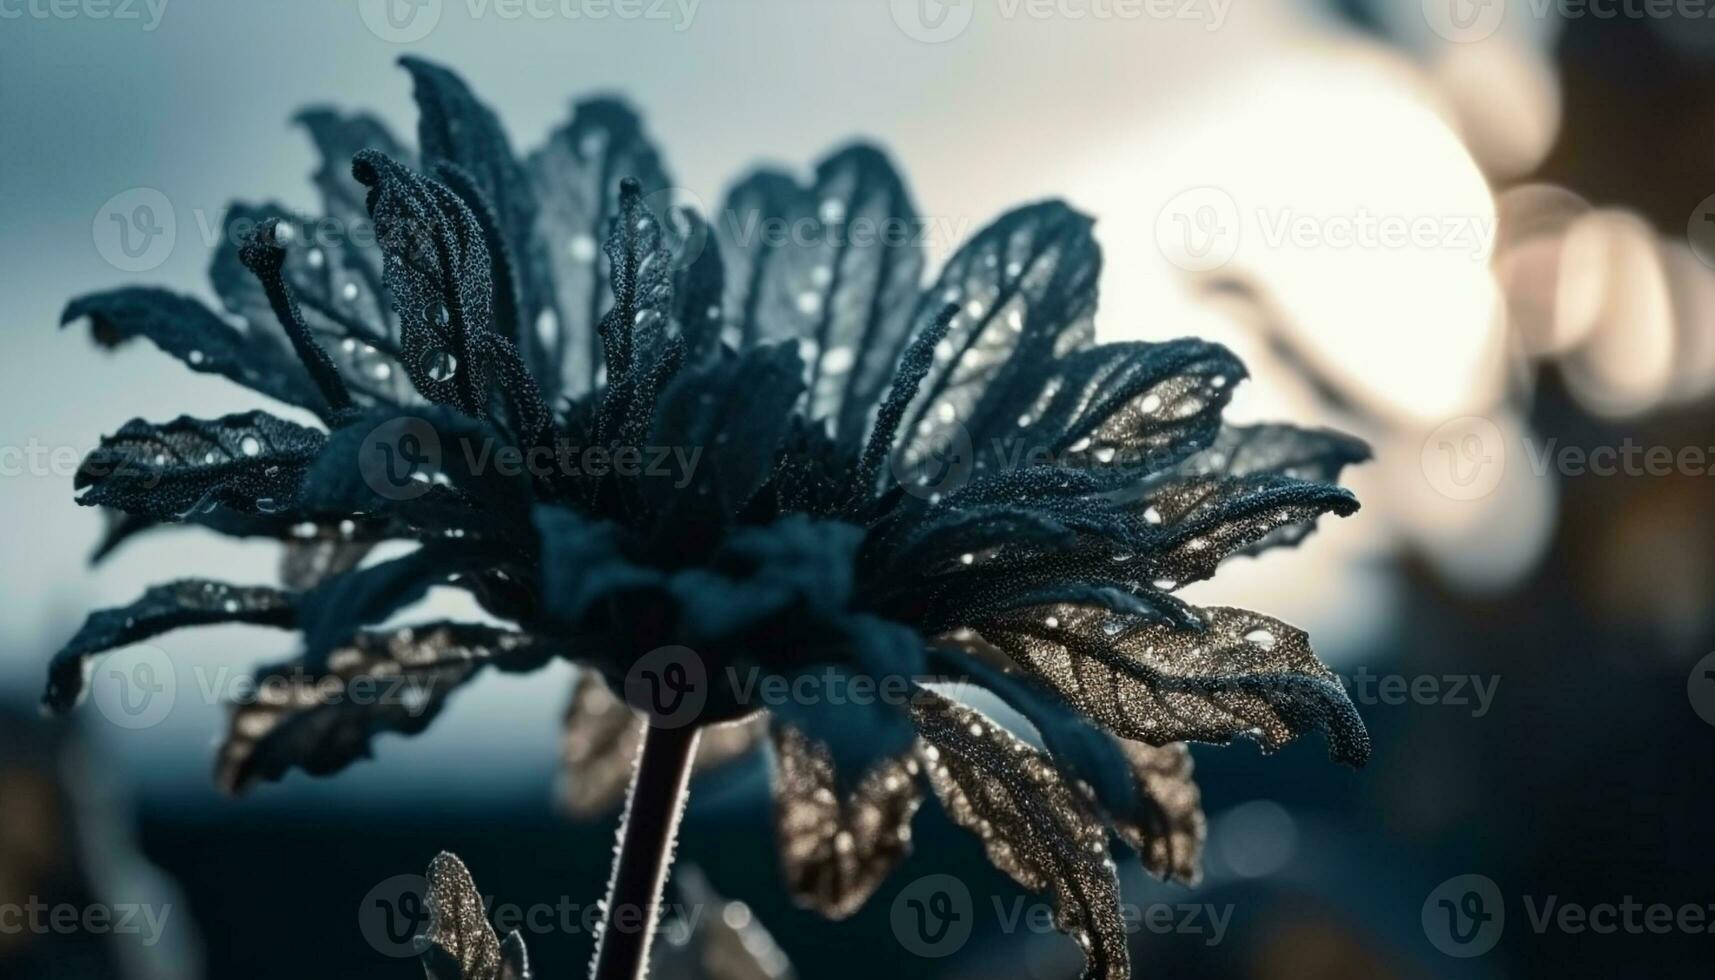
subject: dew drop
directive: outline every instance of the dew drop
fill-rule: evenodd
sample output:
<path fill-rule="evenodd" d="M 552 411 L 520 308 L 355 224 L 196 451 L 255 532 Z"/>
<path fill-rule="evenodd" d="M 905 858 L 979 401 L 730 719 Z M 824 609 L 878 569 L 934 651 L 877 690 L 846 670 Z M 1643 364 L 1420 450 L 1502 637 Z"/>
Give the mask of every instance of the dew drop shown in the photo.
<path fill-rule="evenodd" d="M 272 227 L 271 238 L 274 245 L 283 247 L 291 244 L 296 236 L 295 230 L 289 223 L 279 222 Z"/>
<path fill-rule="evenodd" d="M 1153 505 L 1146 508 L 1143 513 L 1144 520 L 1149 524 L 1156 525 L 1161 524 L 1163 519 L 1161 514 L 1157 508 Z"/>
<path fill-rule="evenodd" d="M 348 302 L 354 301 L 358 298 L 359 292 L 358 287 L 355 283 L 349 282 L 342 287 L 341 295 L 344 300 Z"/>
<path fill-rule="evenodd" d="M 1097 461 L 1103 464 L 1111 463 L 1115 459 L 1116 451 L 1112 446 L 1103 446 L 1095 451 L 1094 455 Z"/>
<path fill-rule="evenodd" d="M 821 296 L 814 291 L 806 290 L 799 293 L 795 301 L 798 309 L 802 314 L 811 315 L 817 313 L 821 306 Z"/>
<path fill-rule="evenodd" d="M 1092 442 L 1089 437 L 1084 437 L 1077 440 L 1068 447 L 1069 452 L 1080 453 L 1088 450 L 1091 446 Z"/>
<path fill-rule="evenodd" d="M 1246 633 L 1244 637 L 1246 641 L 1266 650 L 1272 650 L 1275 646 L 1277 640 L 1271 631 L 1259 628 Z"/>
<path fill-rule="evenodd" d="M 584 262 L 592 261 L 596 255 L 596 243 L 593 237 L 587 234 L 579 234 L 572 237 L 568 245 L 568 253 L 575 261 Z"/>
<path fill-rule="evenodd" d="M 312 248 L 307 253 L 306 258 L 308 265 L 313 269 L 319 269 L 325 264 L 325 253 L 319 248 Z"/>
<path fill-rule="evenodd" d="M 822 201 L 819 210 L 819 215 L 822 222 L 831 224 L 843 221 L 846 214 L 846 208 L 844 202 L 836 198 L 827 198 Z"/>
<path fill-rule="evenodd" d="M 244 455 L 253 457 L 259 454 L 261 447 L 259 440 L 253 436 L 244 436 L 240 442 L 240 450 Z"/>
<path fill-rule="evenodd" d="M 968 552 L 961 555 L 959 559 L 960 563 L 967 566 L 974 564 L 975 557 L 973 553 Z"/>
<path fill-rule="evenodd" d="M 1139 409 L 1145 413 L 1153 413 L 1161 407 L 1161 397 L 1155 393 L 1151 393 L 1144 397 L 1139 404 Z"/>
<path fill-rule="evenodd" d="M 1058 617 L 1049 614 L 1044 620 L 1044 625 L 1050 628 L 1057 628 L 1060 623 Z"/>
<path fill-rule="evenodd" d="M 424 352 L 421 363 L 424 372 L 432 381 L 443 382 L 453 379 L 458 367 L 458 359 L 449 351 L 432 349 Z"/>
<path fill-rule="evenodd" d="M 855 360 L 854 353 L 850 347 L 842 346 L 837 346 L 830 349 L 822 356 L 821 369 L 823 373 L 834 375 L 844 374 L 851 369 Z"/>
<path fill-rule="evenodd" d="M 1170 591 L 1177 587 L 1177 583 L 1174 579 L 1168 578 L 1158 578 L 1152 582 L 1155 587 L 1164 591 Z"/>
<path fill-rule="evenodd" d="M 186 356 L 188 361 L 191 365 L 196 366 L 203 364 L 206 358 L 202 351 L 193 349 L 188 352 Z"/>
<path fill-rule="evenodd" d="M 553 346 L 557 341 L 559 330 L 559 324 L 556 312 L 551 309 L 544 309 L 538 315 L 535 326 L 538 338 L 546 346 Z"/>

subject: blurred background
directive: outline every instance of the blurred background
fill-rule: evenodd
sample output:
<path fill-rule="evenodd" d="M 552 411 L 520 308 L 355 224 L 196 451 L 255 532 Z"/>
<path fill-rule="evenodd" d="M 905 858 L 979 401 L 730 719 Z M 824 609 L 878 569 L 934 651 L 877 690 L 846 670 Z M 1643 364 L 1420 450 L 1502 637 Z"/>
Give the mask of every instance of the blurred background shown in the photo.
<path fill-rule="evenodd" d="M 1333 768 L 1314 738 L 1267 759 L 1250 746 L 1195 751 L 1211 828 L 1206 878 L 1198 888 L 1166 887 L 1127 871 L 1124 898 L 1145 913 L 1132 939 L 1138 977 L 1707 977 L 1715 911 L 1715 464 L 1715 3 L 1608 0 L 681 0 L 664 1 L 363 0 L 0 0 L 0 491 L 7 561 L 0 565 L 0 907 L 133 908 L 136 928 L 39 928 L 0 919 L 0 977 L 412 977 L 420 968 L 373 941 L 360 911 L 395 875 L 420 873 L 437 849 L 458 851 L 484 891 L 518 907 L 595 902 L 605 883 L 615 818 L 569 819 L 556 804 L 560 723 L 573 671 L 489 679 L 464 691 L 427 736 L 383 739 L 376 758 L 324 782 L 296 775 L 233 802 L 212 789 L 212 743 L 225 717 L 208 684 L 281 656 L 278 637 L 230 627 L 163 636 L 179 695 L 137 731 L 95 705 L 50 725 L 35 710 L 47 659 L 93 607 L 129 602 L 149 583 L 189 573 L 272 582 L 276 548 L 183 531 L 133 543 L 91 571 L 101 519 L 70 499 L 76 459 L 125 420 L 254 408 L 251 394 L 139 348 L 105 356 L 56 322 L 69 296 L 127 282 L 162 284 L 215 301 L 204 276 L 222 213 L 234 197 L 313 209 L 311 145 L 287 120 L 308 103 L 371 110 L 408 137 L 416 120 L 399 54 L 415 51 L 453 67 L 503 116 L 517 150 L 535 146 L 581 96 L 617 92 L 636 104 L 686 194 L 708 202 L 761 161 L 803 170 L 832 145 L 860 134 L 887 145 L 911 185 L 937 259 L 1012 204 L 1057 195 L 1096 216 L 1106 259 L 1098 328 L 1104 340 L 1205 336 L 1232 345 L 1253 370 L 1229 417 L 1331 424 L 1370 439 L 1377 458 L 1349 478 L 1365 508 L 1293 550 L 1235 562 L 1189 598 L 1246 605 L 1302 626 L 1350 687 L 1378 747 L 1366 771 Z M 914 823 L 915 853 L 860 914 L 836 925 L 792 907 L 778 883 L 764 761 L 753 756 L 698 782 L 681 842 L 677 895 L 706 895 L 726 927 L 764 928 L 778 949 L 754 975 L 849 976 L 1073 978 L 1080 960 L 1069 939 L 1010 921 L 1021 894 L 930 804 Z M 894 930 L 896 899 L 935 874 L 957 875 L 973 896 L 972 935 L 943 956 L 921 957 Z M 528 937 L 540 978 L 584 975 L 588 930 L 554 927 Z M 163 232 L 147 246 L 114 237 L 142 202 Z"/>

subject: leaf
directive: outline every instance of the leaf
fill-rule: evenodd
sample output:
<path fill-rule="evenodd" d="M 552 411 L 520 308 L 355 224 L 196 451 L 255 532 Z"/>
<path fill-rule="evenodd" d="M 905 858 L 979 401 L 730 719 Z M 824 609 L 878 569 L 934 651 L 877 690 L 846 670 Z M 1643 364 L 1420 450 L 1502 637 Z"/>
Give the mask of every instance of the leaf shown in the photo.
<path fill-rule="evenodd" d="M 286 588 L 296 591 L 307 590 L 355 568 L 374 548 L 374 542 L 346 540 L 333 536 L 319 536 L 313 539 L 288 541 L 282 553 L 279 577 Z"/>
<path fill-rule="evenodd" d="M 619 208 L 604 246 L 609 262 L 613 304 L 600 323 L 607 384 L 603 393 L 596 431 L 596 444 L 606 445 L 613 439 L 623 440 L 634 426 L 645 427 L 654 407 L 655 389 L 650 385 L 657 359 L 662 356 L 672 304 L 673 267 L 658 220 L 643 202 L 639 182 L 629 178 L 621 183 Z"/>
<path fill-rule="evenodd" d="M 1108 855 L 1108 836 L 1103 821 L 1061 776 L 1050 759 L 977 712 L 925 690 L 913 705 L 921 742 L 920 753 L 932 787 L 951 820 L 982 838 L 989 861 L 1028 891 L 1053 894 L 1056 926 L 1076 939 L 1086 958 L 1082 977 L 1121 980 L 1130 977 L 1129 958 L 1115 867 Z"/>
<path fill-rule="evenodd" d="M 198 301 L 162 289 L 127 287 L 84 296 L 69 303 L 62 314 L 62 326 L 88 317 L 96 343 L 110 350 L 141 336 L 198 372 L 217 374 L 281 402 L 317 411 L 325 407 L 321 394 L 277 331 L 251 326 L 243 331 L 230 325 Z"/>
<path fill-rule="evenodd" d="M 877 488 L 876 483 L 883 461 L 887 459 L 895 442 L 900 421 L 919 390 L 921 383 L 933 365 L 934 352 L 944 338 L 957 311 L 956 305 L 948 304 L 911 343 L 900 358 L 887 394 L 880 406 L 862 456 L 852 490 L 852 504 L 854 508 L 865 501 Z"/>
<path fill-rule="evenodd" d="M 186 416 L 158 426 L 136 418 L 102 441 L 82 462 L 74 481 L 79 505 L 112 507 L 144 517 L 173 521 L 219 507 L 247 514 L 275 514 L 289 511 L 294 505 L 307 468 L 327 442 L 323 433 L 255 411 L 202 421 Z"/>
<path fill-rule="evenodd" d="M 233 201 L 226 210 L 220 243 L 215 247 L 209 271 L 210 280 L 227 311 L 246 323 L 246 340 L 279 348 L 313 391 L 318 390 L 293 350 L 265 283 L 248 268 L 242 253 L 259 228 L 276 221 L 295 231 L 279 259 L 281 280 L 292 296 L 310 337 L 325 349 L 355 402 L 361 405 L 402 405 L 422 402 L 401 370 L 399 340 L 377 265 L 372 281 L 359 262 L 358 255 L 379 255 L 376 249 L 359 247 L 351 238 L 352 225 L 329 224 L 303 217 L 275 202 L 257 205 Z M 313 409 L 324 403 L 318 392 Z M 357 186 L 348 173 L 345 180 Z"/>
<path fill-rule="evenodd" d="M 493 331 L 492 282 L 489 256 L 480 226 L 468 206 L 441 183 L 413 173 L 378 153 L 364 151 L 355 158 L 354 176 L 369 189 L 368 204 L 379 244 L 387 255 L 384 277 L 401 324 L 400 360 L 413 385 L 430 401 L 452 406 L 476 418 L 489 418 L 491 402 L 500 398 L 521 445 L 531 445 L 544 436 L 550 420 L 539 389 L 511 342 Z"/>
<path fill-rule="evenodd" d="M 608 234 L 619 203 L 616 192 L 622 180 L 634 179 L 647 198 L 673 185 L 634 110 L 616 99 L 599 98 L 576 103 L 571 120 L 551 134 L 548 141 L 524 161 L 539 204 L 533 233 L 552 275 L 554 318 L 539 323 L 563 372 L 564 392 L 576 396 L 592 390 L 603 355 L 598 327 L 609 298 L 601 246 Z"/>
<path fill-rule="evenodd" d="M 284 329 L 297 357 L 311 376 L 325 402 L 324 418 L 334 419 L 349 414 L 353 401 L 331 358 L 311 334 L 303 319 L 299 305 L 286 282 L 283 272 L 287 253 L 283 243 L 291 237 L 275 217 L 259 224 L 239 249 L 239 259 L 261 282 L 277 321 Z"/>
<path fill-rule="evenodd" d="M 626 704 L 614 696 L 594 671 L 580 671 L 565 715 L 562 741 L 562 770 L 558 798 L 562 807 L 574 817 L 589 819 L 609 813 L 623 800 L 634 770 L 645 721 Z M 766 731 L 765 718 L 759 714 L 733 723 L 703 726 L 693 762 L 693 774 L 714 769 L 749 753 Z"/>
<path fill-rule="evenodd" d="M 1303 632 L 1260 614 L 1220 606 L 1201 610 L 1205 623 L 1200 630 L 1143 621 L 1099 608 L 1059 605 L 1014 611 L 973 624 L 981 635 L 1062 694 L 1081 711 L 1118 736 L 1159 745 L 1177 741 L 1228 742 L 1241 735 L 1253 735 L 1271 752 L 1299 735 L 1317 729 L 1327 734 L 1331 758 L 1356 766 L 1367 760 L 1370 744 L 1364 726 L 1337 677 L 1316 659 Z"/>
<path fill-rule="evenodd" d="M 953 443 L 959 425 L 977 447 L 1014 430 L 1020 411 L 1012 410 L 1038 392 L 1046 364 L 1090 343 L 1101 257 L 1091 233 L 1092 221 L 1057 201 L 1016 208 L 990 225 L 957 252 L 919 303 L 915 318 L 921 324 L 950 302 L 961 307 L 936 355 L 935 364 L 906 417 L 897 449 L 908 467 Z"/>
<path fill-rule="evenodd" d="M 844 919 L 855 913 L 910 851 L 910 822 L 922 799 L 917 785 L 918 763 L 909 754 L 886 760 L 865 772 L 850 795 L 840 796 L 829 751 L 789 726 L 777 724 L 769 728 L 776 759 L 773 772 L 776 831 L 788 886 L 799 906 L 817 910 L 830 919 Z"/>
<path fill-rule="evenodd" d="M 1183 583 L 1212 575 L 1216 562 L 1232 554 L 1255 555 L 1271 547 L 1296 545 L 1313 530 L 1317 519 L 1329 511 L 1347 517 L 1359 508 L 1350 492 L 1330 485 L 1346 466 L 1368 460 L 1369 448 L 1360 440 L 1327 430 L 1299 429 L 1285 424 L 1225 427 L 1213 443 L 1174 468 L 1115 498 L 1159 528 L 1152 536 L 1169 555 L 1159 573 Z"/>
<path fill-rule="evenodd" d="M 230 622 L 291 628 L 298 619 L 292 594 L 265 587 L 246 587 L 200 579 L 186 579 L 149 588 L 139 599 L 125 606 L 92 612 L 77 633 L 51 660 L 44 704 L 55 712 L 66 712 L 80 700 L 87 686 L 89 661 L 97 654 L 139 642 L 182 627 Z"/>
<path fill-rule="evenodd" d="M 474 541 L 432 540 L 404 556 L 365 567 L 330 580 L 298 598 L 299 621 L 306 645 L 305 660 L 315 671 L 326 668 L 336 649 L 348 643 L 360 628 L 375 625 L 424 597 L 432 586 L 455 581 L 495 563 L 495 555 Z"/>
<path fill-rule="evenodd" d="M 723 254 L 730 254 L 734 272 L 728 292 L 728 320 L 739 328 L 746 344 L 793 339 L 802 342 L 810 368 L 808 416 L 833 419 L 838 438 L 855 442 L 870 425 L 869 412 L 892 377 L 897 360 L 908 339 L 911 313 L 920 285 L 924 255 L 921 224 L 905 185 L 881 149 L 858 143 L 834 153 L 818 163 L 813 183 L 805 188 L 780 175 L 763 172 L 735 187 L 721 217 Z"/>
<path fill-rule="evenodd" d="M 1236 382 L 1246 376 L 1244 366 L 1224 347 L 1195 340 L 1160 343 L 1108 344 L 1080 351 L 1058 360 L 1042 372 L 1042 380 L 1030 398 L 998 407 L 1016 418 L 1016 426 L 977 447 L 976 468 L 1010 469 L 1042 462 L 1094 473 L 1107 488 L 1119 487 L 1144 474 L 1167 468 L 1213 440 Z"/>
<path fill-rule="evenodd" d="M 370 742 L 382 731 L 410 735 L 423 731 L 438 715 L 453 692 L 490 665 L 506 673 L 536 670 L 552 655 L 551 646 L 535 637 L 486 626 L 451 623 L 436 623 L 382 633 L 360 632 L 328 654 L 324 670 L 306 658 L 262 669 L 255 677 L 254 695 L 231 707 L 227 735 L 219 751 L 216 780 L 226 793 L 239 794 L 259 780 L 276 781 L 295 767 L 317 776 L 335 772 L 370 754 Z"/>
<path fill-rule="evenodd" d="M 706 368 L 681 372 L 663 391 L 649 438 L 650 445 L 704 448 L 687 487 L 676 489 L 668 479 L 653 479 L 643 488 L 656 510 L 662 513 L 661 526 L 680 527 L 688 520 L 726 525 L 765 482 L 792 416 L 792 407 L 803 389 L 802 366 L 795 345 L 781 344 L 747 351 Z"/>
<path fill-rule="evenodd" d="M 491 212 L 491 220 L 482 222 L 495 273 L 494 323 L 496 331 L 513 341 L 533 375 L 550 396 L 559 388 L 558 364 L 536 329 L 537 316 L 548 305 L 547 259 L 532 231 L 539 205 L 525 169 L 515 157 L 499 120 L 454 72 L 417 57 L 405 56 L 399 62 L 412 76 L 419 113 L 418 140 L 425 167 L 439 172 L 439 165 L 450 164 L 469 178 L 468 186 L 442 175 L 476 215 Z"/>
<path fill-rule="evenodd" d="M 1182 742 L 1159 746 L 1123 739 L 1116 741 L 1129 762 L 1129 770 L 1138 787 L 1139 811 L 1115 820 L 1115 830 L 1139 854 L 1145 869 L 1155 876 L 1193 886 L 1201 880 L 1201 862 L 1207 826 L 1201 805 L 1199 788 L 1193 777 L 1193 761 L 1188 747 Z"/>
<path fill-rule="evenodd" d="M 381 121 L 366 113 L 345 114 L 332 108 L 317 106 L 298 112 L 292 120 L 306 128 L 321 158 L 311 178 L 320 193 L 324 212 L 334 231 L 343 233 L 337 253 L 328 267 L 352 276 L 364 296 L 373 306 L 374 323 L 384 325 L 389 312 L 384 301 L 380 252 L 372 248 L 353 247 L 360 230 L 368 228 L 369 219 L 365 202 L 366 190 L 352 177 L 352 164 L 357 152 L 372 148 L 408 166 L 416 166 L 410 153 Z"/>
<path fill-rule="evenodd" d="M 467 869 L 455 855 L 443 851 L 432 860 L 427 873 L 427 904 L 430 916 L 422 958 L 429 980 L 531 980 L 528 958 L 521 934 L 514 929 L 502 942 L 487 920 L 487 906 Z"/>

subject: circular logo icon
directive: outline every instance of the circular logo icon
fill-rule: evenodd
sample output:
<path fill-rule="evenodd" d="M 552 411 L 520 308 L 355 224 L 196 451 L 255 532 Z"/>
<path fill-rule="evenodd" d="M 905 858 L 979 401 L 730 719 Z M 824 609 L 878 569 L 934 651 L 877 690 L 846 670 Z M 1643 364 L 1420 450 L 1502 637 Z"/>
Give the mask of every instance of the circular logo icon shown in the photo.
<path fill-rule="evenodd" d="M 382 955 L 398 958 L 417 956 L 424 946 L 420 940 L 430 924 L 431 913 L 427 897 L 429 889 L 427 879 L 420 875 L 399 875 L 387 879 L 370 890 L 363 899 L 358 911 L 359 930 L 370 946 Z"/>
<path fill-rule="evenodd" d="M 1496 945 L 1504 929 L 1505 909 L 1499 888 L 1490 878 L 1475 874 L 1467 874 L 1448 879 L 1430 893 L 1422 908 L 1422 923 L 1426 936 L 1437 949 L 1451 957 L 1466 958 L 1484 955 Z"/>
<path fill-rule="evenodd" d="M 938 426 L 941 436 L 936 447 L 924 451 L 895 454 L 889 458 L 889 468 L 896 482 L 910 495 L 924 499 L 935 498 L 961 489 L 970 479 L 974 466 L 974 446 L 968 430 L 959 422 L 953 421 Z"/>
<path fill-rule="evenodd" d="M 1715 268 L 1715 193 L 1702 200 L 1693 211 L 1688 221 L 1687 230 L 1687 238 L 1688 244 L 1695 256 L 1708 267 Z"/>
<path fill-rule="evenodd" d="M 153 270 L 165 262 L 172 252 L 176 237 L 176 217 L 174 208 L 163 193 L 153 188 L 139 187 L 126 190 L 108 199 L 97 211 L 92 224 L 93 241 L 102 258 L 120 271 L 131 273 Z"/>
<path fill-rule="evenodd" d="M 630 706 L 648 716 L 651 725 L 658 728 L 680 728 L 697 721 L 710 695 L 707 672 L 701 657 L 687 646 L 663 646 L 643 655 L 630 667 L 625 679 L 625 697 Z"/>
<path fill-rule="evenodd" d="M 1463 416 L 1442 424 L 1429 434 L 1420 450 L 1420 465 L 1425 478 L 1436 492 L 1452 500 L 1465 501 L 1480 499 L 1493 492 L 1500 483 L 1505 471 L 1506 457 L 1504 439 L 1498 426 L 1488 419 L 1478 416 Z"/>
<path fill-rule="evenodd" d="M 973 17 L 975 0 L 891 0 L 892 15 L 897 24 L 906 35 L 917 41 L 928 43 L 943 43 L 958 37 L 969 25 Z"/>
<path fill-rule="evenodd" d="M 358 0 L 360 17 L 372 34 L 384 41 L 400 44 L 421 40 L 435 29 L 442 15 L 443 0 Z"/>
<path fill-rule="evenodd" d="M 1207 272 L 1224 266 L 1237 252 L 1240 240 L 1240 218 L 1237 204 L 1230 194 L 1220 188 L 1207 186 L 1182 191 L 1167 202 L 1156 217 L 1155 234 L 1158 247 L 1164 257 L 1175 266 L 1189 272 Z"/>
<path fill-rule="evenodd" d="M 694 192 L 681 187 L 667 187 L 644 195 L 641 202 L 658 218 L 678 267 L 688 266 L 700 256 L 706 247 L 710 230 L 705 217 L 710 214 L 702 198 Z M 703 220 L 692 221 L 685 215 L 684 211 L 690 211 Z"/>
<path fill-rule="evenodd" d="M 137 645 L 107 654 L 95 661 L 90 677 L 90 697 L 99 711 L 110 722 L 125 729 L 146 729 L 161 723 L 171 711 L 176 700 L 177 679 L 173 663 L 163 650 L 153 646 Z"/>
<path fill-rule="evenodd" d="M 916 955 L 928 958 L 941 958 L 956 952 L 964 946 L 972 932 L 974 913 L 970 892 L 961 880 L 949 874 L 933 874 L 918 879 L 903 889 L 893 902 L 890 915 L 893 932 L 903 948 Z"/>
<path fill-rule="evenodd" d="M 415 499 L 430 491 L 433 474 L 440 469 L 442 457 L 438 432 L 428 420 L 413 416 L 402 416 L 384 422 L 369 433 L 360 445 L 357 460 L 361 477 L 373 491 L 385 499 L 400 501 Z"/>
<path fill-rule="evenodd" d="M 1715 726 L 1715 651 L 1700 660 L 1691 672 L 1687 682 L 1688 696 L 1694 710 L 1705 723 Z"/>
<path fill-rule="evenodd" d="M 1504 20 L 1506 0 L 1422 0 L 1422 8 L 1427 25 L 1440 37 L 1456 43 L 1470 43 L 1482 40 L 1494 34 Z"/>

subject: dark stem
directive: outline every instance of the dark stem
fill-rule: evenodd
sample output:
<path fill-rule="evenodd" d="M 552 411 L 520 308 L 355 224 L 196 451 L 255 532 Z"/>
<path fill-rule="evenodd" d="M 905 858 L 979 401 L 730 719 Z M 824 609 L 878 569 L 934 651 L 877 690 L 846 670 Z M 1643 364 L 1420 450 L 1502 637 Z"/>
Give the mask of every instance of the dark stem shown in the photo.
<path fill-rule="evenodd" d="M 671 861 L 700 729 L 695 726 L 663 728 L 646 726 L 640 757 L 629 791 L 626 811 L 619 828 L 620 842 L 609 891 L 603 928 L 597 943 L 591 980 L 642 980 L 646 975 L 649 949 L 659 914 L 661 893 Z"/>

